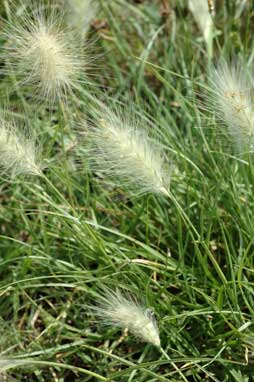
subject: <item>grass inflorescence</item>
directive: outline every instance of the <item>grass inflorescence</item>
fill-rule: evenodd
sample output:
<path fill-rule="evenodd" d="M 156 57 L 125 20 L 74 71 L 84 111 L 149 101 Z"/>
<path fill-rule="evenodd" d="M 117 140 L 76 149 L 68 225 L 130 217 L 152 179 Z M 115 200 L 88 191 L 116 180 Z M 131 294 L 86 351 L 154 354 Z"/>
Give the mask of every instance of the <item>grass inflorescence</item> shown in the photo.
<path fill-rule="evenodd" d="M 0 325 L 0 380 L 45 382 L 52 381 L 125 381 L 129 382 L 180 381 L 251 382 L 253 377 L 253 268 L 254 200 L 253 141 L 252 6 L 246 1 L 196 1 L 59 0 L 53 1 L 7 0 L 0 3 L 1 22 L 0 41 L 1 57 L 0 170 L 1 174 L 0 241 L 1 282 Z M 95 60 L 93 77 L 86 73 L 87 63 Z M 97 59 L 89 48 L 92 40 Z"/>

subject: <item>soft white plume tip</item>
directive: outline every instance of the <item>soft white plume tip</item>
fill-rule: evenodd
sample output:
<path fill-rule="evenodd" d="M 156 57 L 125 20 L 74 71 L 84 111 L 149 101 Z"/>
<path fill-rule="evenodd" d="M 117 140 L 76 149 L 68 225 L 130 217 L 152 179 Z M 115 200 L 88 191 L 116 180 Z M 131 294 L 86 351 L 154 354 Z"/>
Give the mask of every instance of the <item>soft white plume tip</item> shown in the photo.
<path fill-rule="evenodd" d="M 119 289 L 114 292 L 109 290 L 104 297 L 98 308 L 96 308 L 97 315 L 102 319 L 105 324 L 126 329 L 135 336 L 144 342 L 152 343 L 155 346 L 160 347 L 160 338 L 157 323 L 153 311 L 149 309 L 146 309 L 129 296 L 125 296 Z"/>

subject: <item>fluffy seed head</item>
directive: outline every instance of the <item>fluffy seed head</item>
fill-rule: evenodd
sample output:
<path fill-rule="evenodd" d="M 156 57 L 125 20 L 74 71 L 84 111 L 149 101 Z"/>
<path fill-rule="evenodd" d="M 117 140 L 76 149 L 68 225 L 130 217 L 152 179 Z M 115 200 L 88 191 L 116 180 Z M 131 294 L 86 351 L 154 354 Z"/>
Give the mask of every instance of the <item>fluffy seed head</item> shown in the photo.
<path fill-rule="evenodd" d="M 53 8 L 47 9 L 40 4 L 36 9 L 33 8 L 25 10 L 21 16 L 15 18 L 15 8 L 13 9 L 12 22 L 6 22 L 5 32 L 6 42 L 3 55 L 6 61 L 7 72 L 11 70 L 16 76 L 21 83 L 33 85 L 33 89 L 39 97 L 48 98 L 53 101 L 57 98 L 65 99 L 67 94 L 71 91 L 78 80 L 83 71 L 84 62 L 80 47 L 76 42 L 72 32 L 63 28 L 61 16 Z"/>
<path fill-rule="evenodd" d="M 88 127 L 87 132 L 87 140 L 90 144 L 86 152 L 91 165 L 92 169 L 101 173 L 113 181 L 126 187 L 127 190 L 137 194 L 150 192 L 167 194 L 167 188 L 169 184 L 169 168 L 165 160 L 165 156 L 160 145 L 153 142 L 149 137 L 143 121 L 129 115 L 129 113 L 124 114 L 117 108 L 114 113 L 104 106 L 101 111 L 97 112 L 95 124 Z"/>
<path fill-rule="evenodd" d="M 31 137 L 27 138 L 23 135 L 17 132 L 15 126 L 8 123 L 2 119 L 0 119 L 0 166 L 2 170 L 6 173 L 10 172 L 13 177 L 20 174 L 35 175 L 40 175 L 41 171 L 40 167 L 37 163 L 36 156 L 37 156 L 35 142 Z"/>
<path fill-rule="evenodd" d="M 144 342 L 150 343 L 160 348 L 160 341 L 158 327 L 153 311 L 150 309 L 146 309 L 129 296 L 127 297 L 122 294 L 119 289 L 114 292 L 109 290 L 106 294 L 96 310 L 98 317 L 106 324 L 111 326 L 130 330 L 128 331 Z"/>
<path fill-rule="evenodd" d="M 207 101 L 207 105 L 208 109 L 212 110 L 221 121 L 228 126 L 228 130 L 236 145 L 241 150 L 245 149 L 253 151 L 254 147 L 254 120 L 253 103 L 251 93 L 251 82 L 248 73 L 248 69 L 242 64 L 227 64 L 225 61 L 213 69 L 211 80 L 211 91 Z"/>

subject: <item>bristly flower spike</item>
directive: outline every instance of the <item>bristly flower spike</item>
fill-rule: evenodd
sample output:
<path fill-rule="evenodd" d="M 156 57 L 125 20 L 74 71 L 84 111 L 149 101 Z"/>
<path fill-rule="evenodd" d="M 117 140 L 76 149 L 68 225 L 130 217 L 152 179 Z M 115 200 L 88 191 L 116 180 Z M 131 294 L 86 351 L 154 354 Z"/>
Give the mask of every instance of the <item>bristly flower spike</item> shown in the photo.
<path fill-rule="evenodd" d="M 174 362 L 170 358 L 161 345 L 158 327 L 153 310 L 147 309 L 132 297 L 123 293 L 123 292 L 118 289 L 114 291 L 108 290 L 101 295 L 99 303 L 97 307 L 92 307 L 92 308 L 105 325 L 106 325 L 123 329 L 127 329 L 129 332 L 142 341 L 154 345 L 162 353 L 164 357 L 170 361 L 175 369 L 179 374 L 184 382 L 188 382 L 186 378 L 182 372 Z"/>
<path fill-rule="evenodd" d="M 10 173 L 12 177 L 14 177 L 20 174 L 29 175 L 41 175 L 41 168 L 37 161 L 38 150 L 36 147 L 34 139 L 31 136 L 27 137 L 22 134 L 17 132 L 16 126 L 7 122 L 1 118 L 0 121 L 0 167 L 4 174 Z"/>
<path fill-rule="evenodd" d="M 158 328 L 154 314 L 151 309 L 146 309 L 132 298 L 130 296 L 126 296 L 119 290 L 114 291 L 107 291 L 100 302 L 98 307 L 95 310 L 99 318 L 107 325 L 124 329 L 128 329 L 129 332 L 144 342 L 150 343 L 160 348 L 160 340 Z"/>
<path fill-rule="evenodd" d="M 19 16 L 15 16 L 15 6 L 12 9 L 11 21 L 7 22 L 4 31 L 6 42 L 4 49 L 3 56 L 5 58 L 7 71 L 13 73 L 21 84 L 31 85 L 34 93 L 41 99 L 45 98 L 52 102 L 56 99 L 66 100 L 67 96 L 73 89 L 84 72 L 85 64 L 84 56 L 81 52 L 80 45 L 71 31 L 63 27 L 63 15 L 59 14 L 53 7 L 48 8 L 42 5 L 40 1 L 37 7 L 33 1 L 32 5 Z"/>
<path fill-rule="evenodd" d="M 128 112 L 124 112 L 116 107 L 113 112 L 106 107 L 102 107 L 101 110 L 96 112 L 95 121 L 86 130 L 86 137 L 87 141 L 90 145 L 86 151 L 92 170 L 97 171 L 113 181 L 113 182 L 125 187 L 127 191 L 136 194 L 148 193 L 148 192 L 168 195 L 168 191 L 170 172 L 170 168 L 166 160 L 165 155 L 160 144 L 155 142 L 149 137 L 146 125 L 147 121 L 136 117 Z"/>
<path fill-rule="evenodd" d="M 207 107 L 210 111 L 214 112 L 218 119 L 227 125 L 229 133 L 234 141 L 237 148 L 241 150 L 254 151 L 254 119 L 253 104 L 251 92 L 251 87 L 252 87 L 248 70 L 243 63 L 237 63 L 228 64 L 225 60 L 218 65 L 219 66 L 213 68 L 211 78 L 211 91 L 207 99 Z"/>
<path fill-rule="evenodd" d="M 175 369 L 179 374 L 184 382 L 188 382 L 186 378 L 182 372 L 172 360 L 161 346 L 161 344 L 158 327 L 153 310 L 147 309 L 132 297 L 123 293 L 123 292 L 118 289 L 114 291 L 107 290 L 100 296 L 100 300 L 97 307 L 92 307 L 92 308 L 105 325 L 106 325 L 123 329 L 127 329 L 129 332 L 142 341 L 154 345 L 162 353 L 164 357 L 170 361 Z"/>

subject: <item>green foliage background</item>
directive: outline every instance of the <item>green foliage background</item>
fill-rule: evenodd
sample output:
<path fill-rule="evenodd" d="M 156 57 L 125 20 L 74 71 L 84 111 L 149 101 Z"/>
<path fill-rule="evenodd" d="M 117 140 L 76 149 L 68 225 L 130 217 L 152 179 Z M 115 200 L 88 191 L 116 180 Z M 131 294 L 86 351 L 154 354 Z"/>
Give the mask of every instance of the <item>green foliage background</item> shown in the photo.
<path fill-rule="evenodd" d="M 252 158 L 242 158 L 235 154 L 224 127 L 216 124 L 214 118 L 199 107 L 206 91 L 211 62 L 222 56 L 247 59 L 250 67 L 253 63 L 253 2 L 249 0 L 239 16 L 237 1 L 218 1 L 215 14 L 214 58 L 208 57 L 203 37 L 184 1 L 143 0 L 100 0 L 100 11 L 89 32 L 89 39 L 93 40 L 91 51 L 95 56 L 90 78 L 98 86 L 91 86 L 91 93 L 110 106 L 114 100 L 132 100 L 136 109 L 148 115 L 158 126 L 156 133 L 177 170 L 171 181 L 171 190 L 179 204 L 160 196 L 151 195 L 132 197 L 120 187 L 111 187 L 95 174 L 91 174 L 85 160 L 78 164 L 74 154 L 80 138 L 76 133 L 76 121 L 89 112 L 89 102 L 85 95 L 76 102 L 70 102 L 69 111 L 49 110 L 42 104 L 36 105 L 19 90 L 12 90 L 11 79 L 2 74 L 0 88 L 3 109 L 7 93 L 11 110 L 21 122 L 25 120 L 37 133 L 48 166 L 44 171 L 47 178 L 19 178 L 14 180 L 0 179 L 0 255 L 1 286 L 0 291 L 0 365 L 7 381 L 59 382 L 82 381 L 122 381 L 151 382 L 184 380 L 171 364 L 173 360 L 188 381 L 253 382 L 254 245 L 254 195 L 253 191 L 254 175 Z M 121 287 L 140 297 L 146 305 L 154 309 L 159 325 L 162 344 L 172 361 L 167 361 L 153 346 L 140 343 L 130 335 L 122 336 L 118 329 L 102 327 L 88 306 L 94 305 L 101 290 L 105 285 L 109 288 Z M 2 1 L 0 8 L 4 23 L 8 1 Z"/>

